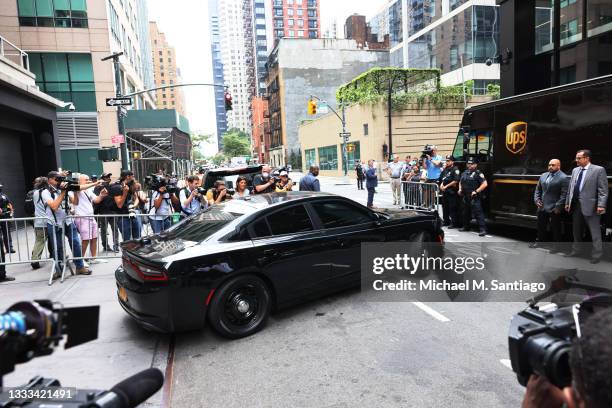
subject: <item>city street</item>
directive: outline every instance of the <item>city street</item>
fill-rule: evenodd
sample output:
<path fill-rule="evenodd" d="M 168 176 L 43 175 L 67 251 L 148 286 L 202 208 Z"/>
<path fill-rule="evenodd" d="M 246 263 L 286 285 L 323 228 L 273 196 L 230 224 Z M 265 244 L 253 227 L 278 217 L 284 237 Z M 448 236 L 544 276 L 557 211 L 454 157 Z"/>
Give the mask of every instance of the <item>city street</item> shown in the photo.
<path fill-rule="evenodd" d="M 345 407 L 368 406 L 475 407 L 516 407 L 520 405 L 522 390 L 509 366 L 507 343 L 508 322 L 511 316 L 524 306 L 520 303 L 399 303 L 367 302 L 358 290 L 341 293 L 273 315 L 264 331 L 245 339 L 229 341 L 208 330 L 171 336 L 152 334 L 135 325 L 123 311 L 116 300 L 113 272 L 119 260 L 94 266 L 94 275 L 87 277 L 70 277 L 62 284 L 46 285 L 44 273 L 24 267 L 12 267 L 9 271 L 18 278 L 14 283 L 1 285 L 0 310 L 19 300 L 49 298 L 65 305 L 101 305 L 99 340 L 66 351 L 58 350 L 52 355 L 18 366 L 16 372 L 5 377 L 5 385 L 17 385 L 38 374 L 60 378 L 65 385 L 95 388 L 108 388 L 125 377 L 150 366 L 159 367 L 166 375 L 166 385 L 146 406 L 243 406 L 246 402 L 255 407 Z M 321 178 L 322 189 L 365 203 L 366 192 L 357 190 L 355 185 L 342 185 L 342 179 Z M 380 183 L 375 201 L 376 206 L 388 207 L 392 202 L 389 184 Z M 464 241 L 480 239 L 475 233 L 447 232 L 447 241 Z M 484 240 L 509 241 L 509 237 L 487 236 Z M 299 174 L 292 174 L 292 178 L 299 179 Z"/>

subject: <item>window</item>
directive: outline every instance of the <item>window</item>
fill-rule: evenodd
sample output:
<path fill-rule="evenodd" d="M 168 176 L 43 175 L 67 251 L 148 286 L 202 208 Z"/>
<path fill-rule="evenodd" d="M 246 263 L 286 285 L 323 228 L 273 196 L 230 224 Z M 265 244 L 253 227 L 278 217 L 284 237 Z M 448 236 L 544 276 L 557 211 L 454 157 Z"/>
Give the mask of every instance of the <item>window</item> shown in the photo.
<path fill-rule="evenodd" d="M 83 112 L 96 112 L 96 106 L 95 89 L 91 54 L 69 53 L 29 53 L 31 70 L 36 76 L 36 83 L 42 91 L 61 100 L 73 102 L 77 110 Z"/>
<path fill-rule="evenodd" d="M 332 146 L 322 147 L 318 149 L 319 161 L 321 171 L 322 170 L 338 170 L 338 149 L 336 144 Z"/>
<path fill-rule="evenodd" d="M 351 142 L 347 144 L 347 160 L 349 169 L 354 168 L 355 166 L 356 161 L 360 159 L 360 143 L 358 142 Z"/>
<path fill-rule="evenodd" d="M 251 235 L 255 238 L 262 237 L 266 237 L 271 235 L 269 227 L 265 218 L 261 220 L 256 222 L 252 225 L 252 231 Z"/>
<path fill-rule="evenodd" d="M 608 31 L 612 31 L 612 5 L 609 0 L 589 0 L 587 3 L 587 21 L 588 37 L 593 36 Z"/>
<path fill-rule="evenodd" d="M 369 134 L 369 126 L 366 122 L 366 124 L 363 124 L 363 130 L 364 136 L 368 136 Z"/>
<path fill-rule="evenodd" d="M 544 2 L 538 2 L 535 11 L 535 54 L 550 51 L 553 47 L 553 0 L 547 0 Z"/>
<path fill-rule="evenodd" d="M 293 19 L 289 19 L 288 18 L 287 23 L 289 27 L 293 27 L 294 23 L 294 20 Z"/>
<path fill-rule="evenodd" d="M 303 16 L 303 9 L 297 9 L 297 16 Z"/>
<path fill-rule="evenodd" d="M 308 231 L 312 231 L 313 229 L 312 223 L 308 214 L 304 206 L 300 205 L 297 205 L 284 210 L 278 211 L 267 217 L 268 224 L 273 235 L 279 235 L 296 233 Z"/>
<path fill-rule="evenodd" d="M 287 9 L 287 15 L 289 16 L 293 16 L 294 14 L 294 10 L 292 9 Z"/>
<path fill-rule="evenodd" d="M 308 27 L 311 28 L 316 28 L 318 27 L 317 22 L 316 20 L 309 20 L 308 23 Z"/>
<path fill-rule="evenodd" d="M 277 16 L 283 16 L 283 10 L 281 9 L 276 8 L 275 10 L 274 8 L 274 15 Z"/>
<path fill-rule="evenodd" d="M 294 30 L 288 30 L 288 36 L 290 37 L 294 37 Z"/>
<path fill-rule="evenodd" d="M 304 31 L 302 30 L 298 30 L 298 37 L 304 37 Z"/>
<path fill-rule="evenodd" d="M 284 23 L 283 20 L 278 20 L 278 19 L 274 21 L 274 26 L 277 28 L 283 28 Z"/>
<path fill-rule="evenodd" d="M 304 151 L 305 161 L 305 167 L 308 168 L 314 165 L 316 165 L 316 150 L 314 149 L 308 149 Z"/>
<path fill-rule="evenodd" d="M 17 0 L 18 9 L 19 25 L 24 26 L 82 28 L 88 28 L 86 0 Z"/>
<path fill-rule="evenodd" d="M 373 220 L 367 212 L 352 205 L 337 201 L 332 201 L 330 202 L 315 202 L 311 204 L 319 217 L 324 228 L 329 229 L 369 223 Z"/>
<path fill-rule="evenodd" d="M 577 20 L 576 19 L 560 24 L 560 37 L 561 41 L 560 42 L 561 46 L 565 45 L 570 44 L 577 41 L 581 38 L 581 34 L 578 30 L 579 25 Z"/>
<path fill-rule="evenodd" d="M 304 21 L 302 19 L 298 19 L 300 20 L 297 20 L 298 27 L 304 27 Z"/>

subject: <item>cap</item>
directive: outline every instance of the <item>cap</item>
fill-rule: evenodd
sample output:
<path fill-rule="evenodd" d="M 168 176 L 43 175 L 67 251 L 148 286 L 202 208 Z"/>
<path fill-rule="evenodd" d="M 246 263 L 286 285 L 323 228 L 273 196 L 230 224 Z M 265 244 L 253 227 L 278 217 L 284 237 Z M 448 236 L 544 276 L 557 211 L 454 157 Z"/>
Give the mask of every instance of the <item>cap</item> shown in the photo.
<path fill-rule="evenodd" d="M 57 171 L 50 171 L 47 176 L 48 179 L 55 179 L 57 177 L 62 177 L 63 175 L 63 174 Z"/>
<path fill-rule="evenodd" d="M 133 176 L 135 174 L 130 170 L 122 170 L 120 174 L 120 178 L 123 179 L 129 176 Z"/>
<path fill-rule="evenodd" d="M 99 177 L 102 178 L 110 178 L 112 175 L 112 173 L 104 173 Z"/>
<path fill-rule="evenodd" d="M 288 176 L 288 175 L 287 171 L 281 171 L 279 175 L 280 176 Z"/>
<path fill-rule="evenodd" d="M 469 157 L 467 160 L 467 164 L 477 164 L 477 160 L 473 157 Z"/>
<path fill-rule="evenodd" d="M 447 155 L 446 158 L 446 160 L 451 161 L 456 161 L 455 157 L 452 155 Z"/>

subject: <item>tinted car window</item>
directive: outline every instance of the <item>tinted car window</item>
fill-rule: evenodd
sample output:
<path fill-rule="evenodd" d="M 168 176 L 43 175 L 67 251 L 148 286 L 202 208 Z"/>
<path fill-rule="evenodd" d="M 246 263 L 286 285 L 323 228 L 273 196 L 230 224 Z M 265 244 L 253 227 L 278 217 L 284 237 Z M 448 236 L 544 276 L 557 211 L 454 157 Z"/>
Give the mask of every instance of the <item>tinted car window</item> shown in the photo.
<path fill-rule="evenodd" d="M 259 221 L 254 223 L 252 228 L 253 232 L 253 238 L 270 236 L 271 234 L 269 228 L 265 219 L 263 219 Z"/>
<path fill-rule="evenodd" d="M 320 202 L 311 204 L 318 215 L 324 228 L 335 228 L 361 224 L 373 221 L 372 220 L 368 213 L 353 206 L 340 202 Z"/>
<path fill-rule="evenodd" d="M 227 224 L 241 216 L 242 214 L 226 211 L 220 206 L 203 212 L 191 218 L 189 218 L 167 231 L 167 235 L 171 238 L 180 239 L 187 241 L 199 242 L 204 240 L 227 225 Z"/>
<path fill-rule="evenodd" d="M 294 233 L 313 230 L 313 226 L 309 216 L 304 206 L 301 205 L 288 208 L 288 209 L 279 211 L 267 217 L 270 228 L 273 235 L 278 235 Z"/>

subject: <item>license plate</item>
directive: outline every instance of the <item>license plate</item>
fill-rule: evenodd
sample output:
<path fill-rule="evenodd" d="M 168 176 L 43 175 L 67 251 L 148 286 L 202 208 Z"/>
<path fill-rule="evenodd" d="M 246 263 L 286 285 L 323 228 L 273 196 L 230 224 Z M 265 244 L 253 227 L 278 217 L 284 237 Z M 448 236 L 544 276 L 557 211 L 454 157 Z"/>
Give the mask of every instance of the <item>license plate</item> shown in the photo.
<path fill-rule="evenodd" d="M 119 287 L 119 293 L 118 295 L 121 301 L 126 302 L 127 302 L 128 298 L 127 293 L 124 287 Z"/>

